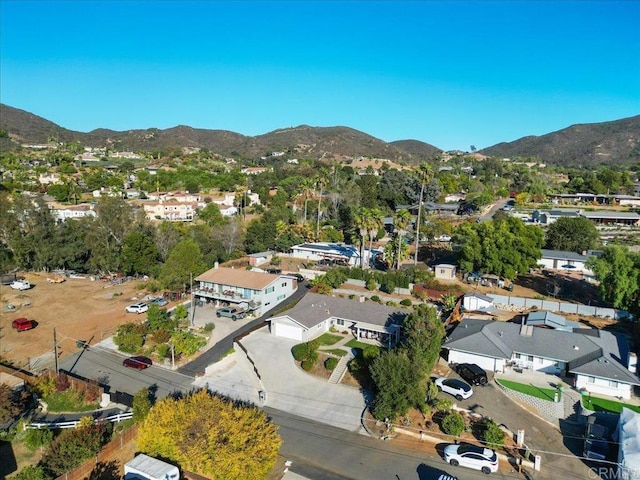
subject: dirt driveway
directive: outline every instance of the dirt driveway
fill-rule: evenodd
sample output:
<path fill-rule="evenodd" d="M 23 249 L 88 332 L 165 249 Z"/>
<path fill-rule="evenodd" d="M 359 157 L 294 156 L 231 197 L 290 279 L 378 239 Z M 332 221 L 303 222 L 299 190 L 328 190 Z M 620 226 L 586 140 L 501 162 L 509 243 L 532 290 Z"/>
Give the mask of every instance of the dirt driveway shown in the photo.
<path fill-rule="evenodd" d="M 5 285 L 0 286 L 0 356 L 12 362 L 16 365 L 39 369 L 53 364 L 53 330 L 55 326 L 61 357 L 77 350 L 76 340 L 91 340 L 92 344 L 112 335 L 117 326 L 128 321 L 142 320 L 140 315 L 126 313 L 124 309 L 129 304 L 144 297 L 148 292 L 142 287 L 145 281 L 137 280 L 115 285 L 98 280 L 92 281 L 89 277 L 81 279 L 67 278 L 65 282 L 57 284 L 47 282 L 47 278 L 52 276 L 45 273 L 29 273 L 23 275 L 34 287 L 26 291 L 16 291 Z M 11 328 L 11 322 L 20 316 L 37 321 L 38 326 L 33 330 L 18 332 Z M 13 305 L 16 309 L 8 310 L 7 305 Z"/>

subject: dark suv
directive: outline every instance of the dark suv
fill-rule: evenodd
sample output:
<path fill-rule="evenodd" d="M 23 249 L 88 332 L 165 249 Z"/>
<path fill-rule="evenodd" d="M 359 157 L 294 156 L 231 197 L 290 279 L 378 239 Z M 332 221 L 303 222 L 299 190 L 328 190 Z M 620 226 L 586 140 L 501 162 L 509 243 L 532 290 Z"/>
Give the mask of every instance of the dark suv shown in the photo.
<path fill-rule="evenodd" d="M 486 385 L 488 381 L 486 372 L 482 368 L 475 364 L 462 363 L 455 366 L 455 371 L 465 380 L 472 385 Z"/>

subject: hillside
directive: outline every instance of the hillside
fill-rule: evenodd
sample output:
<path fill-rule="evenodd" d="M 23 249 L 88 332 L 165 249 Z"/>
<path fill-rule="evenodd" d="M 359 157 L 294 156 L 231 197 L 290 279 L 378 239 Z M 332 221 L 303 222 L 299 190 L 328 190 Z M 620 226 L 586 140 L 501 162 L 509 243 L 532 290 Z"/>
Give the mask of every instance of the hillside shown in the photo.
<path fill-rule="evenodd" d="M 154 128 L 123 131 L 115 131 L 102 128 L 86 133 L 69 130 L 29 112 L 0 104 L 0 129 L 7 131 L 11 139 L 0 138 L 0 150 L 5 151 L 26 143 L 67 142 L 75 140 L 86 146 L 103 147 L 123 151 L 150 151 L 184 147 L 205 148 L 220 155 L 253 160 L 275 151 L 287 152 L 293 157 L 321 159 L 340 159 L 357 157 L 382 158 L 409 164 L 417 164 L 435 157 L 443 151 L 430 144 L 415 140 L 401 140 L 388 143 L 363 132 L 344 126 L 324 127 L 300 126 L 280 129 L 253 137 L 225 130 L 198 129 L 187 126 L 178 126 L 162 130 Z M 546 135 L 525 137 L 512 142 L 500 143 L 477 152 L 484 155 L 511 158 L 520 157 L 535 158 L 542 162 L 569 165 L 590 165 L 603 163 L 626 164 L 640 161 L 640 115 L 610 122 L 575 125 Z"/>
<path fill-rule="evenodd" d="M 610 122 L 586 124 L 577 124 L 561 130 L 540 136 L 528 136 L 512 142 L 499 144 L 479 151 L 484 155 L 510 158 L 519 157 L 533 157 L 543 162 L 568 165 L 590 165 L 603 163 L 626 164 L 640 161 L 640 115 Z"/>

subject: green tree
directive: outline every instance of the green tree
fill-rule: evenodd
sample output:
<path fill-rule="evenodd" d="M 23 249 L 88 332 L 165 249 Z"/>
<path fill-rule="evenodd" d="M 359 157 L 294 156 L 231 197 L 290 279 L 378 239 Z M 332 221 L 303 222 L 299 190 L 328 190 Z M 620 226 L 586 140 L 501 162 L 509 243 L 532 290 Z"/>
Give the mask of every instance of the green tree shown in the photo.
<path fill-rule="evenodd" d="M 504 439 L 505 435 L 501 428 L 492 420 L 487 418 L 483 422 L 483 428 L 482 433 L 483 441 L 487 443 L 489 447 L 493 448 L 500 447 L 504 444 Z"/>
<path fill-rule="evenodd" d="M 73 469 L 87 459 L 96 455 L 100 450 L 105 440 L 107 431 L 104 424 L 98 424 L 88 427 L 64 430 L 61 434 L 54 439 L 45 452 L 42 458 L 41 463 L 45 470 L 57 477 Z"/>
<path fill-rule="evenodd" d="M 48 428 L 38 428 L 36 429 L 32 428 L 27 430 L 27 433 L 25 438 L 25 442 L 29 449 L 34 450 L 47 446 L 51 442 L 53 438 L 53 432 Z"/>
<path fill-rule="evenodd" d="M 281 442 L 276 427 L 260 409 L 214 396 L 204 389 L 180 399 L 168 397 L 157 403 L 140 426 L 137 441 L 137 448 L 142 452 L 178 463 L 183 469 L 222 480 L 264 479 L 275 463 Z"/>
<path fill-rule="evenodd" d="M 177 326 L 178 322 L 177 319 L 171 317 L 171 316 L 167 310 L 154 303 L 150 305 L 147 314 L 147 322 L 151 333 L 159 330 L 163 330 L 169 333 L 173 332 Z"/>
<path fill-rule="evenodd" d="M 464 429 L 464 420 L 461 414 L 453 411 L 449 411 L 443 418 L 441 422 L 441 426 L 444 433 L 454 436 L 459 436 Z"/>
<path fill-rule="evenodd" d="M 137 423 L 141 422 L 146 418 L 150 411 L 152 407 L 151 394 L 149 388 L 145 387 L 140 390 L 134 395 L 132 408 L 133 412 L 133 421 Z"/>
<path fill-rule="evenodd" d="M 50 480 L 54 477 L 48 475 L 43 467 L 38 465 L 28 465 L 21 469 L 15 477 L 12 477 L 16 480 Z"/>
<path fill-rule="evenodd" d="M 171 341 L 174 346 L 175 353 L 178 355 L 182 355 L 187 356 L 192 355 L 198 351 L 202 347 L 206 344 L 206 339 L 202 337 L 193 334 L 187 331 L 179 331 L 172 334 Z"/>
<path fill-rule="evenodd" d="M 212 226 L 219 226 L 224 224 L 225 220 L 221 213 L 219 208 L 217 204 L 211 202 L 205 206 L 205 207 L 198 211 L 199 218 L 203 220 L 207 225 Z"/>
<path fill-rule="evenodd" d="M 145 229 L 145 231 L 137 231 L 127 234 L 124 240 L 122 250 L 122 268 L 124 273 L 131 275 L 136 274 L 147 275 L 155 272 L 160 259 L 160 255 L 151 229 Z"/>
<path fill-rule="evenodd" d="M 634 312 L 640 312 L 640 254 L 631 252 L 625 247 L 614 245 L 605 247 L 602 256 L 593 256 L 588 259 L 586 266 L 593 271 L 600 284 L 599 288 L 603 300 L 610 303 L 616 308 L 624 309 Z"/>
<path fill-rule="evenodd" d="M 562 217 L 550 225 L 546 232 L 546 248 L 554 250 L 562 250 L 580 253 L 598 247 L 600 243 L 600 238 L 599 233 L 594 223 L 590 220 L 584 217 Z"/>
<path fill-rule="evenodd" d="M 392 350 L 381 353 L 370 366 L 371 377 L 375 385 L 375 398 L 372 412 L 374 417 L 379 420 L 387 418 L 393 420 L 399 416 L 406 414 L 410 408 L 419 406 L 424 403 L 424 391 L 421 387 L 419 375 L 407 354 L 401 350 Z"/>
<path fill-rule="evenodd" d="M 128 353 L 135 353 L 143 346 L 145 339 L 145 335 L 147 330 L 146 326 L 135 323 L 126 323 L 117 327 L 116 333 L 113 338 L 115 343 L 121 351 Z"/>
<path fill-rule="evenodd" d="M 162 266 L 158 280 L 165 289 L 172 290 L 180 290 L 190 283 L 191 275 L 195 277 L 206 270 L 206 266 L 203 260 L 201 251 L 197 243 L 190 239 L 184 239 L 175 246 L 164 265 Z"/>
<path fill-rule="evenodd" d="M 405 318 L 403 328 L 405 337 L 403 345 L 406 349 L 407 355 L 415 370 L 420 384 L 424 386 L 428 377 L 432 370 L 438 358 L 445 333 L 443 324 L 439 319 L 437 310 L 431 305 L 424 303 L 416 306 L 414 310 Z"/>

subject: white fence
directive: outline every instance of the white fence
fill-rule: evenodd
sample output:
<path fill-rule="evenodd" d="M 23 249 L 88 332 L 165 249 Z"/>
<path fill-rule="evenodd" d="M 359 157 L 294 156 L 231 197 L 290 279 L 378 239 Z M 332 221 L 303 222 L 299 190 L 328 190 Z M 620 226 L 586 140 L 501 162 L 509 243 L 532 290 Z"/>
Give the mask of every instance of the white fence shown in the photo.
<path fill-rule="evenodd" d="M 38 429 L 42 428 L 55 429 L 61 429 L 74 428 L 81 422 L 81 418 L 77 420 L 62 422 L 40 422 L 25 424 L 24 429 Z M 115 423 L 132 418 L 133 414 L 132 412 L 124 412 L 103 418 L 95 419 L 94 423 L 110 422 Z"/>

